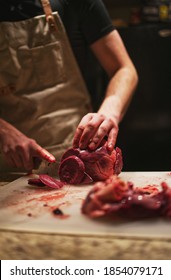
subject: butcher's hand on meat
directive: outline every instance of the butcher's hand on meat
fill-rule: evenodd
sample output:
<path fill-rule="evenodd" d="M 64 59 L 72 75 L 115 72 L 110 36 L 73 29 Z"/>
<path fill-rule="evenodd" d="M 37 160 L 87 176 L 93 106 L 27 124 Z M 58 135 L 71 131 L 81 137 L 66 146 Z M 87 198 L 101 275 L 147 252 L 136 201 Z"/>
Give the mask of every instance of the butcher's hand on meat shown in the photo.
<path fill-rule="evenodd" d="M 37 160 L 40 164 L 41 160 L 45 160 L 49 162 L 55 162 L 55 157 L 46 150 L 40 146 L 38 145 L 36 141 L 30 138 L 29 138 L 18 130 L 13 126 L 5 121 L 1 119 L 0 120 L 0 150 L 4 158 L 9 165 L 18 168 L 23 168 L 27 171 L 30 172 L 36 167 L 35 164 Z"/>
<path fill-rule="evenodd" d="M 73 147 L 76 148 L 84 149 L 88 148 L 92 150 L 94 150 L 100 145 L 103 140 L 107 135 L 107 141 L 106 146 L 110 152 L 111 151 L 113 150 L 116 142 L 118 131 L 118 125 L 115 119 L 104 115 L 99 113 L 89 113 L 83 117 L 78 126 L 75 133 L 73 143 Z"/>

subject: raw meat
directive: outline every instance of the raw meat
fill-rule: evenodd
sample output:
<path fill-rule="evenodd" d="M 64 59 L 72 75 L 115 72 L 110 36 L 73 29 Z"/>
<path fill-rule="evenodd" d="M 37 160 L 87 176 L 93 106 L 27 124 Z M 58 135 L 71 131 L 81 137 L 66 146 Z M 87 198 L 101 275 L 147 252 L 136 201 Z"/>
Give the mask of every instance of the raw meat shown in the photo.
<path fill-rule="evenodd" d="M 45 184 L 38 178 L 30 178 L 32 179 L 28 179 L 28 184 L 30 185 L 41 186 L 45 186 Z"/>
<path fill-rule="evenodd" d="M 104 216 L 111 214 L 118 217 L 131 218 L 147 218 L 156 216 L 160 216 L 171 217 L 171 190 L 166 183 L 161 183 L 161 191 L 158 187 L 149 186 L 138 188 L 134 187 L 132 183 L 128 182 L 125 182 L 116 176 L 112 176 L 104 182 L 97 182 L 88 194 L 82 205 L 82 213 L 90 217 L 94 218 Z"/>
<path fill-rule="evenodd" d="M 94 151 L 88 150 L 73 149 L 73 148 L 69 149 L 63 154 L 59 168 L 59 177 L 62 182 L 73 184 L 83 184 L 101 181 L 105 180 L 114 174 L 118 175 L 121 171 L 123 166 L 122 156 L 122 152 L 118 147 L 110 153 L 104 145 Z"/>
<path fill-rule="evenodd" d="M 84 176 L 85 168 L 84 164 L 80 158 L 76 156 L 73 155 L 66 158 L 61 162 L 59 170 L 59 174 L 60 180 L 62 177 L 62 180 L 61 181 L 72 184 L 76 183 L 78 184 L 82 182 Z"/>
<path fill-rule="evenodd" d="M 64 183 L 59 180 L 56 179 L 46 174 L 43 174 L 39 175 L 39 177 L 35 179 L 35 178 L 28 179 L 28 184 L 32 185 L 41 186 L 47 186 L 51 188 L 59 189 L 63 187 L 64 185 Z"/>

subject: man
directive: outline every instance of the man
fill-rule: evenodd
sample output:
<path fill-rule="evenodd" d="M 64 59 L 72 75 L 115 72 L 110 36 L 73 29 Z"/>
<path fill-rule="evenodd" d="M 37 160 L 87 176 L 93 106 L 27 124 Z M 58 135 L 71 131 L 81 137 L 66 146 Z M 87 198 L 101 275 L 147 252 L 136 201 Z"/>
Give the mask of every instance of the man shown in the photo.
<path fill-rule="evenodd" d="M 0 14 L 0 57 L 1 61 L 0 72 L 0 145 L 3 158 L 9 165 L 31 171 L 35 166 L 35 159 L 43 159 L 53 163 L 65 149 L 71 145 L 73 138 L 73 146 L 82 149 L 88 148 L 95 150 L 106 135 L 107 137 L 107 146 L 110 151 L 115 147 L 118 131 L 118 126 L 124 115 L 136 86 L 138 80 L 136 71 L 129 57 L 118 33 L 113 26 L 108 14 L 101 0 L 54 0 L 50 1 L 26 0 L 3 0 L 1 5 Z M 102 104 L 96 113 L 90 111 L 90 102 L 85 85 L 86 55 L 89 47 L 110 78 Z M 51 8 L 56 13 L 52 15 Z"/>

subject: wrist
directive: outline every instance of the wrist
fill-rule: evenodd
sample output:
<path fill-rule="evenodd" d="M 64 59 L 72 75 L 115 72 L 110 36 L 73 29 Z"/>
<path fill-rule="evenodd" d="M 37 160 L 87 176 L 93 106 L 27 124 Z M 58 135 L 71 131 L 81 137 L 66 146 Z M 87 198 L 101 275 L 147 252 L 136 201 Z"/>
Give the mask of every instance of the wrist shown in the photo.
<path fill-rule="evenodd" d="M 98 113 L 102 114 L 109 118 L 113 119 L 114 122 L 118 125 L 122 117 L 121 113 L 122 111 L 121 106 L 121 102 L 119 98 L 117 96 L 113 95 L 112 96 L 108 96 L 105 98 L 98 111 Z"/>

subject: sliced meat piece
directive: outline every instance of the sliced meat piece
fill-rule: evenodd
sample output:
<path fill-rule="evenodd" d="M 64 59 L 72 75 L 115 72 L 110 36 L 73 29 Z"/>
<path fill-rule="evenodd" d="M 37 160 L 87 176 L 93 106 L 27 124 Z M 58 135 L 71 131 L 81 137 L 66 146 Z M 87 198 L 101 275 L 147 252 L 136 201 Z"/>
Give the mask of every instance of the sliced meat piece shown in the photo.
<path fill-rule="evenodd" d="M 80 184 L 82 181 L 84 177 L 85 173 L 85 168 L 84 164 L 82 160 L 76 156 L 69 156 L 62 161 L 59 167 L 59 176 L 61 181 L 70 184 Z"/>
<path fill-rule="evenodd" d="M 43 174 L 39 175 L 39 178 L 34 178 L 28 179 L 28 184 L 38 186 L 47 186 L 51 188 L 59 189 L 63 187 L 64 185 L 64 183 L 59 180 L 56 179 L 46 174 Z"/>
<path fill-rule="evenodd" d="M 75 156 L 74 155 L 78 157 L 79 157 L 80 151 L 79 153 L 79 149 L 70 148 L 66 150 L 62 156 L 61 161 L 61 162 L 65 159 L 71 156 Z"/>
<path fill-rule="evenodd" d="M 46 174 L 43 174 L 39 175 L 39 177 L 40 181 L 46 185 L 47 186 L 51 188 L 59 189 L 63 187 L 64 185 L 64 183 L 59 180 L 56 179 Z"/>
<path fill-rule="evenodd" d="M 28 179 L 28 184 L 30 185 L 41 186 L 45 186 L 45 184 L 38 178 L 32 178 Z"/>

